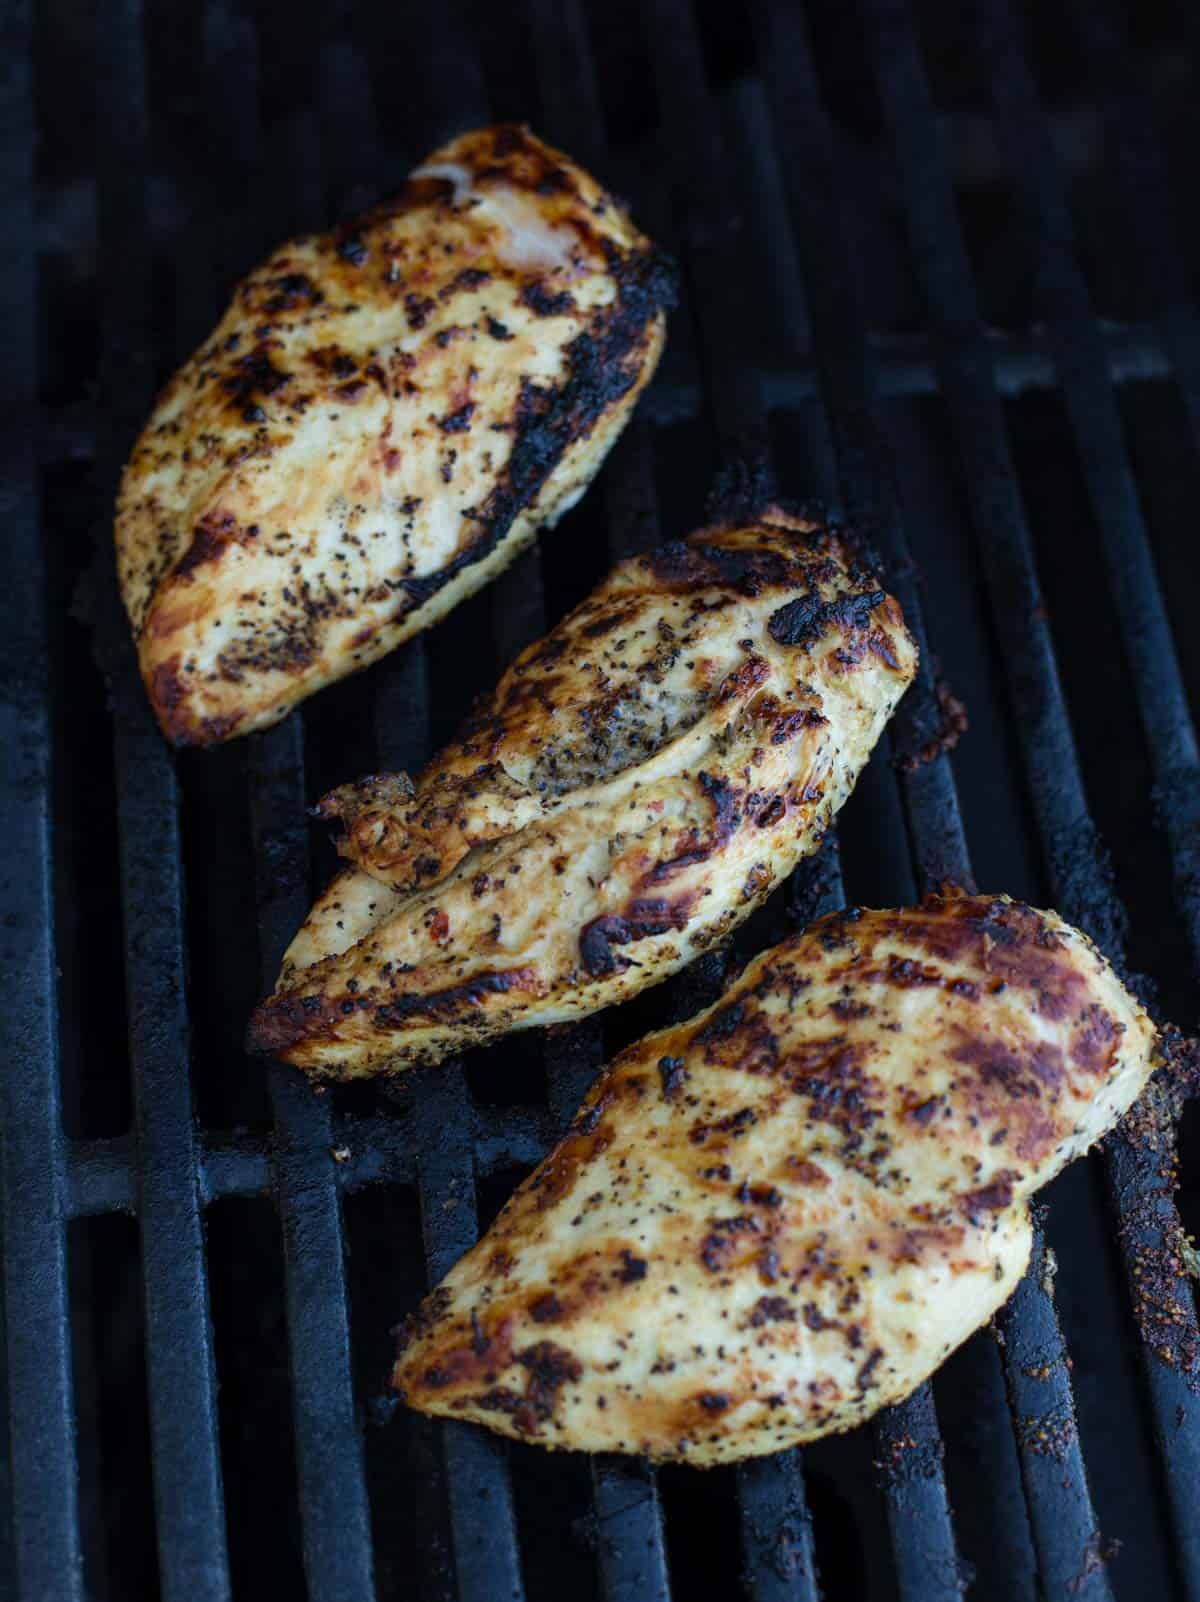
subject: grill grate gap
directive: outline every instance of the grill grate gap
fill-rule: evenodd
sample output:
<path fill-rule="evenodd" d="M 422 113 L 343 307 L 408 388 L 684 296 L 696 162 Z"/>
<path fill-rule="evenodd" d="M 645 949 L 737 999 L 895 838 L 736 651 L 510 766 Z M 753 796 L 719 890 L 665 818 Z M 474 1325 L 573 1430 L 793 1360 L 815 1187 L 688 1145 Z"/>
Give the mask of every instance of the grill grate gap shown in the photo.
<path fill-rule="evenodd" d="M 130 1596 L 153 1597 L 159 1595 L 159 1574 L 155 1549 L 150 1427 L 146 1396 L 145 1321 L 139 1278 L 139 1231 L 136 1221 L 115 1215 L 73 1222 L 68 1228 L 72 1364 L 80 1403 L 77 1418 L 82 1514 L 83 1578 L 89 1602 L 118 1602 Z"/>
<path fill-rule="evenodd" d="M 246 1129 L 261 1137 L 270 1126 L 270 1103 L 264 1075 L 247 1061 L 242 1045 L 245 1019 L 258 998 L 257 953 L 253 934 L 255 914 L 253 845 L 244 802 L 247 758 L 244 746 L 235 744 L 215 751 L 185 754 L 176 763 L 180 782 L 180 829 L 184 858 L 190 1006 L 196 1111 L 202 1126 L 211 1129 Z"/>
<path fill-rule="evenodd" d="M 71 1138 L 116 1137 L 129 1130 L 132 1120 L 132 1087 L 122 1044 L 129 1035 L 125 994 L 111 720 L 105 686 L 96 673 L 90 630 L 78 614 L 78 595 L 87 583 L 97 499 L 92 465 L 78 460 L 42 470 L 40 503 L 61 523 L 62 537 L 50 542 L 47 607 L 50 671 L 50 704 L 56 736 L 53 743 L 53 814 L 55 819 L 54 914 L 59 980 L 63 1128 Z M 97 927 L 110 931 L 110 938 L 96 939 Z"/>
<path fill-rule="evenodd" d="M 294 1443 L 291 1424 L 280 1222 L 271 1203 L 264 1199 L 226 1198 L 213 1203 L 205 1217 L 219 1409 L 219 1425 L 233 1595 L 275 1595 L 302 1598 L 305 1594 Z"/>

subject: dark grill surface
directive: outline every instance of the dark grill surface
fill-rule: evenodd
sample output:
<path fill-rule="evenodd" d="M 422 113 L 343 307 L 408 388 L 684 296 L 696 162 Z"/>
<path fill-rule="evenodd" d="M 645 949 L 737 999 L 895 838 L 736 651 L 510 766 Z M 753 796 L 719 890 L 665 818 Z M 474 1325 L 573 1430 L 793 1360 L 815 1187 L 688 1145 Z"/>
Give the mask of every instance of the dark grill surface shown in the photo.
<path fill-rule="evenodd" d="M 556 1457 L 392 1409 L 383 1398 L 391 1325 L 454 1262 L 567 1120 L 599 1063 L 628 1038 L 710 999 L 735 961 L 841 900 L 896 904 L 948 878 L 1058 906 L 1191 1029 L 1200 942 L 1200 774 L 1189 697 L 1200 681 L 1194 522 L 1200 484 L 1199 8 L 1164 3 L 914 6 L 887 0 L 812 0 L 807 9 L 739 0 L 522 0 L 498 6 L 142 0 L 10 2 L 0 22 L 4 458 L 3 807 L 2 1199 L 10 1460 L 0 1471 L 0 1596 L 210 1602 L 226 1597 L 681 1600 L 688 1597 L 1066 1600 L 1200 1598 L 1200 1352 L 1183 1228 L 1200 1220 L 1194 1177 L 1173 1197 L 1174 1118 L 1154 1108 L 1049 1189 L 1033 1267 L 1010 1306 L 907 1403 L 855 1434 L 734 1470 L 655 1472 L 631 1461 Z M 735 942 L 619 1012 L 383 1085 L 316 1096 L 295 1072 L 244 1059 L 243 1021 L 334 857 L 303 808 L 330 785 L 380 766 L 417 769 L 507 658 L 581 596 L 616 558 L 696 525 L 713 482 L 739 464 L 797 499 L 817 494 L 869 533 L 923 648 L 922 673 L 826 848 Z M 526 119 L 631 200 L 637 219 L 681 259 L 685 291 L 661 373 L 595 488 L 560 531 L 431 634 L 248 742 L 173 758 L 152 725 L 115 593 L 110 514 L 118 471 L 159 385 L 214 322 L 233 282 L 282 237 L 368 204 L 445 136 L 492 119 Z M 953 757 L 938 753 L 955 693 L 971 727 Z"/>

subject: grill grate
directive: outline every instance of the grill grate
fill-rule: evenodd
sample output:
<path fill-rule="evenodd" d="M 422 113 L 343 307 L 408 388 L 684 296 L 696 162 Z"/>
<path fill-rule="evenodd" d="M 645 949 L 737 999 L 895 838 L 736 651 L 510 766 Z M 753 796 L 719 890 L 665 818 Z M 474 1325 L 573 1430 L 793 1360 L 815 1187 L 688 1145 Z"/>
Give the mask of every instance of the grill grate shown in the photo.
<path fill-rule="evenodd" d="M 873 535 L 923 652 L 922 672 L 890 731 L 894 756 L 920 751 L 941 725 L 935 651 L 978 692 L 979 752 L 951 761 L 871 765 L 844 817 L 845 871 L 828 848 L 737 942 L 747 952 L 844 898 L 894 902 L 986 863 L 989 884 L 1054 902 L 1120 962 L 1128 946 L 1119 891 L 1162 921 L 1166 999 L 1183 997 L 1200 959 L 1200 789 L 1185 640 L 1174 638 L 1120 386 L 1174 385 L 1193 454 L 1200 420 L 1200 340 L 1181 225 L 1133 49 L 1108 3 L 1075 7 L 1099 122 L 1110 138 L 1127 235 L 1113 242 L 1135 291 L 1120 324 L 1098 317 L 1053 125 L 1027 61 L 1045 77 L 1046 15 L 1015 20 L 1002 0 L 915 19 L 899 0 L 864 0 L 849 32 L 834 6 L 734 5 L 524 0 L 516 20 L 446 2 L 400 21 L 343 6 L 241 10 L 234 0 L 118 0 L 86 23 L 62 0 L 6 10 L 0 179 L 9 229 L 0 270 L 11 430 L 3 482 L 12 545 L 0 705 L 8 764 L 0 824 L 6 902 L 2 1184 L 12 1543 L 0 1542 L 22 1599 L 121 1595 L 83 1536 L 68 1287 L 68 1221 L 123 1211 L 137 1217 L 159 1586 L 170 1602 L 228 1598 L 240 1571 L 227 1503 L 239 1471 L 220 1428 L 205 1211 L 226 1197 L 270 1197 L 280 1218 L 296 1498 L 308 1595 L 340 1602 L 406 1591 L 383 1532 L 407 1510 L 385 1504 L 362 1449 L 373 1381 L 354 1358 L 343 1199 L 359 1192 L 416 1193 L 428 1279 L 438 1278 L 476 1237 L 490 1190 L 536 1162 L 619 1040 L 715 994 L 723 961 L 712 957 L 622 1013 L 387 1087 L 318 1097 L 285 1069 L 268 1069 L 269 1106 L 254 1100 L 261 1068 L 209 1060 L 212 1042 L 238 1037 L 202 1008 L 238 972 L 268 982 L 328 860 L 313 862 L 302 806 L 320 786 L 376 764 L 416 769 L 480 684 L 616 559 L 694 523 L 710 466 L 775 469 L 785 494 L 814 489 Z M 159 379 L 214 319 L 226 284 L 285 233 L 367 200 L 439 139 L 474 122 L 521 115 L 632 198 L 637 219 L 681 257 L 686 291 L 662 374 L 573 523 L 435 632 L 241 748 L 172 760 L 151 724 L 114 594 L 106 527 L 116 475 Z M 1090 1165 L 1109 1201 L 1099 1209 L 1085 1164 L 1054 1187 L 1030 1273 L 997 1326 L 870 1432 L 693 1481 L 620 1459 L 588 1464 L 583 1517 L 596 1595 L 617 1602 L 686 1596 L 702 1551 L 755 1602 L 867 1593 L 929 1602 L 961 1595 L 1103 1599 L 1138 1589 L 1200 1601 L 1200 1404 L 1194 1391 L 1200 1341 L 1167 1175 L 1175 1129 L 1148 1121 Z M 1112 822 L 1088 708 L 1070 702 L 1039 572 L 1062 594 L 1035 518 L 1041 481 L 1023 468 L 1011 398 L 1039 394 L 1062 413 L 1088 527 L 1062 546 L 1114 634 L 1095 692 L 1119 682 L 1141 725 L 1120 731 L 1134 772 L 1156 787 L 1115 834 L 1116 880 L 1088 802 Z M 413 1426 L 447 1530 L 414 1529 L 424 1594 L 479 1599 L 539 1597 L 547 1566 L 531 1563 L 530 1455 L 461 1425 Z M 924 64 L 945 31 L 960 31 L 990 114 L 1033 288 L 1033 325 L 986 327 L 946 137 Z M 83 848 L 119 851 L 118 905 L 87 875 L 66 874 L 99 943 L 123 944 L 133 1128 L 65 1134 L 79 1053 L 104 1090 L 106 1041 L 57 1000 L 90 995 L 64 928 L 64 778 L 95 790 Z M 62 610 L 86 543 L 51 496 L 57 470 L 94 462 L 97 549 L 84 600 L 110 690 L 112 770 L 81 772 Z M 1054 1244 L 1086 1256 L 1107 1230 L 1140 1314 L 1097 1283 L 1097 1338 L 1053 1285 Z M 85 58 L 96 87 L 96 138 L 55 129 Z M 1158 878 L 1136 882 L 1125 830 L 1163 841 Z M 98 316 L 98 352 L 60 338 L 61 318 L 81 303 Z M 1100 1434 L 1107 1384 L 1129 1415 Z M 865 1453 L 875 1455 L 880 1499 L 864 1481 Z M 1110 1535 L 1135 1551 L 1108 1569 Z M 1128 1474 L 1128 1518 L 1109 1521 Z M 495 1104 L 508 1076 L 522 1099 Z"/>

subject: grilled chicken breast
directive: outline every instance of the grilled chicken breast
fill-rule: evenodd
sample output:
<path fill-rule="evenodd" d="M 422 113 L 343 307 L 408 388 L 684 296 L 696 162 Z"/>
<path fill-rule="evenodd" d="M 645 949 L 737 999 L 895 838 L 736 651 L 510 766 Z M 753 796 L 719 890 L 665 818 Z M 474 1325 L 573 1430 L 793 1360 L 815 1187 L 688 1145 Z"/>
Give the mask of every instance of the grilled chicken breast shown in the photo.
<path fill-rule="evenodd" d="M 115 519 L 118 571 L 147 689 L 164 732 L 175 744 L 208 744 L 273 723 L 305 696 L 386 653 L 482 586 L 580 498 L 657 364 L 674 280 L 669 266 L 590 176 L 521 127 L 501 126 L 465 134 L 414 171 L 397 198 L 337 232 L 290 240 L 244 281 L 214 333 L 164 390 L 125 470 Z"/>
<path fill-rule="evenodd" d="M 915 669 L 915 650 L 897 606 L 836 534 L 807 518 L 773 508 L 751 523 L 712 527 L 618 566 L 593 595 L 514 663 L 465 731 L 413 784 L 402 776 L 376 778 L 334 793 L 324 808 L 348 824 L 343 849 L 354 861 L 317 904 L 288 952 L 277 988 L 251 1020 L 250 1044 L 322 1075 L 352 1076 L 439 1058 L 509 1030 L 578 1017 L 630 996 L 675 971 L 742 920 L 823 836 Z"/>
<path fill-rule="evenodd" d="M 1155 1033 L 1147 1017 L 1087 939 L 1055 917 L 1000 897 L 934 897 L 914 910 L 836 913 L 758 959 L 712 1009 L 628 1048 L 601 1076 L 567 1136 L 511 1198 L 493 1226 L 401 1328 L 393 1384 L 409 1405 L 557 1447 L 628 1452 L 707 1465 L 769 1452 L 852 1426 L 907 1394 L 1009 1297 L 1027 1262 L 1031 1239 L 1028 1202 L 1036 1190 L 1107 1131 L 1138 1095 L 1156 1062 Z"/>

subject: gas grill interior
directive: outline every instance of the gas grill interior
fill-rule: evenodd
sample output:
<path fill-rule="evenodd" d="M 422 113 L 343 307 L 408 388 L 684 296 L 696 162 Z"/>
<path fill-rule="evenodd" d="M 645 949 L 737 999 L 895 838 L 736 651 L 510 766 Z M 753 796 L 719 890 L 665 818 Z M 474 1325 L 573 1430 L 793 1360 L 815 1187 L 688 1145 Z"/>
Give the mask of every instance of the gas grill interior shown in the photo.
<path fill-rule="evenodd" d="M 388 1406 L 389 1330 L 475 1237 L 563 1127 L 603 1057 L 648 1028 L 703 1004 L 743 958 L 836 903 L 899 904 L 948 879 L 1054 906 L 1151 985 L 1164 1014 L 1193 1029 L 1200 932 L 1200 780 L 1191 705 L 1200 677 L 1195 509 L 1200 502 L 1200 154 L 1200 9 L 1182 3 L 673 0 L 429 0 L 407 6 L 178 0 L 15 0 L 3 22 L 5 457 L 3 879 L 3 1224 L 8 1461 L 0 1475 L 0 1593 L 22 1599 L 180 1599 L 692 1599 L 1200 1599 L 1200 1353 L 1184 1231 L 1200 1222 L 1194 1123 L 1154 1110 L 1049 1188 L 1036 1262 L 1012 1305 L 908 1403 L 855 1433 L 739 1469 L 692 1471 L 546 1454 Z M 303 809 L 334 784 L 380 768 L 418 768 L 509 658 L 584 595 L 615 559 L 696 526 L 715 483 L 739 468 L 798 500 L 815 496 L 869 535 L 922 642 L 924 670 L 825 848 L 721 954 L 620 1010 L 566 1031 L 522 1035 L 446 1068 L 324 1096 L 240 1048 L 246 1016 L 335 856 Z M 118 472 L 157 388 L 213 325 L 233 285 L 276 242 L 369 205 L 444 137 L 491 120 L 523 120 L 598 174 L 681 263 L 683 295 L 660 374 L 589 496 L 538 550 L 418 643 L 316 697 L 278 729 L 207 753 L 169 754 L 144 704 L 111 570 L 111 510 Z M 951 752 L 956 697 L 970 724 Z"/>

